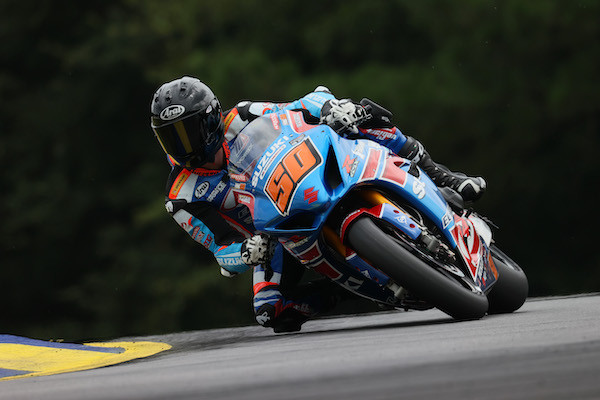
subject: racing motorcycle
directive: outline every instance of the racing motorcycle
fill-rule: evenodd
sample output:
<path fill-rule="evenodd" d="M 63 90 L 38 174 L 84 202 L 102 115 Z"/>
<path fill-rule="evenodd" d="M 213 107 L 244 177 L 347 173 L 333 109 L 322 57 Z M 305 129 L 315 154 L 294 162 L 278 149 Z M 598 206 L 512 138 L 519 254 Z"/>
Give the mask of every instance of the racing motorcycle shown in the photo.
<path fill-rule="evenodd" d="M 242 130 L 231 148 L 229 167 L 235 201 L 248 207 L 257 230 L 274 237 L 302 264 L 358 295 L 393 308 L 422 310 L 435 307 L 458 320 L 479 319 L 487 313 L 508 313 L 520 309 L 528 294 L 528 283 L 524 271 L 495 245 L 489 221 L 471 210 L 466 210 L 459 194 L 448 188 L 438 188 L 415 163 L 397 156 L 384 147 L 370 140 L 345 138 L 326 125 L 307 124 L 308 116 L 304 112 L 287 110 L 258 118 Z"/>

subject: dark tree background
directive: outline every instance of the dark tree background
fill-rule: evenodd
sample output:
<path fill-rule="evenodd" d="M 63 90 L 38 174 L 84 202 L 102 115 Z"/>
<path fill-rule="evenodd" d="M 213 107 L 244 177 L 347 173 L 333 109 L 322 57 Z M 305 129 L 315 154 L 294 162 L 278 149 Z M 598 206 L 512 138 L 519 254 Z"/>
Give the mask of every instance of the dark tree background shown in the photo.
<path fill-rule="evenodd" d="M 113 0 L 78 2 L 54 0 L 3 0 L 0 4 L 0 149 L 2 201 L 0 209 L 0 287 L 2 332 L 49 339 L 81 340 L 237 325 L 252 324 L 250 273 L 232 280 L 222 278 L 212 256 L 186 236 L 163 210 L 163 195 L 168 166 L 150 130 L 148 110 L 151 95 L 160 84 L 183 75 L 196 75 L 212 87 L 226 108 L 243 99 L 286 101 L 298 98 L 323 83 L 339 97 L 372 98 L 394 112 L 396 123 L 405 133 L 421 139 L 435 159 L 454 169 L 485 176 L 490 188 L 477 207 L 501 226 L 497 238 L 502 247 L 526 268 L 534 297 L 600 290 L 596 200 L 600 168 L 597 156 L 600 134 L 600 2 L 592 0 L 560 1 L 483 0 L 397 1 L 384 0 L 284 1 L 268 4 L 262 1 Z"/>

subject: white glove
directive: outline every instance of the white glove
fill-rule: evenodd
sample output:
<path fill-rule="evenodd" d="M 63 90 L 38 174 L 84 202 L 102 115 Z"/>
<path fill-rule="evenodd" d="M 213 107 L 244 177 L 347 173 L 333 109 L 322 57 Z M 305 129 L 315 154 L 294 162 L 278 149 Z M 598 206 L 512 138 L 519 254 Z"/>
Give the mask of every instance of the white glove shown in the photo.
<path fill-rule="evenodd" d="M 237 275 L 237 273 L 233 272 L 227 270 L 222 267 L 220 269 L 221 275 L 225 276 L 223 277 L 231 278 Z"/>
<path fill-rule="evenodd" d="M 342 99 L 340 100 L 334 99 L 326 102 L 321 111 L 320 123 L 328 125 L 338 133 L 358 133 L 358 124 L 367 120 L 369 117 L 364 107 L 359 104 L 355 104 L 349 99 Z"/>
<path fill-rule="evenodd" d="M 256 235 L 245 240 L 242 245 L 241 252 L 241 258 L 244 263 L 250 266 L 254 266 L 265 263 L 270 260 L 275 250 L 276 242 L 266 235 Z"/>

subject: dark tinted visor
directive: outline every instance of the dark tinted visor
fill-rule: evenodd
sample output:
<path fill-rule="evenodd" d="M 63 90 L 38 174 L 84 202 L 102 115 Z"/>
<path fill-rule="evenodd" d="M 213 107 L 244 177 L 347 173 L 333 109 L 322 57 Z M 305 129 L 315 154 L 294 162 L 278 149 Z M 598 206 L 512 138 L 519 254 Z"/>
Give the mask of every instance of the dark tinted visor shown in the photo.
<path fill-rule="evenodd" d="M 156 126 L 153 122 L 153 129 L 157 137 L 165 152 L 171 156 L 177 161 L 184 164 L 193 158 L 197 158 L 196 163 L 201 163 L 212 157 L 211 152 L 215 150 L 216 145 L 222 137 L 223 131 L 222 120 L 219 108 L 214 108 L 210 113 L 200 112 L 190 115 L 185 118 L 166 125 Z"/>

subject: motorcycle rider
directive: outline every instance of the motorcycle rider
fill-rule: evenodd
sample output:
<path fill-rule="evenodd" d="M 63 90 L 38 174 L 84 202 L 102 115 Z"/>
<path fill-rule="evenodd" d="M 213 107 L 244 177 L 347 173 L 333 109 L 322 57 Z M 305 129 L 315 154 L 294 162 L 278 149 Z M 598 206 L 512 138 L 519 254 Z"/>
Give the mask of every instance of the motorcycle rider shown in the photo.
<path fill-rule="evenodd" d="M 426 171 L 436 184 L 455 188 L 467 201 L 479 198 L 485 189 L 485 180 L 454 173 L 435 163 L 417 140 L 404 135 L 390 123 L 391 114 L 374 103 L 357 104 L 347 99 L 337 100 L 327 88 L 320 86 L 300 99 L 287 103 L 259 102 L 243 101 L 224 113 L 217 98 L 209 87 L 196 78 L 185 76 L 159 86 L 151 103 L 151 126 L 172 168 L 167 182 L 165 204 L 167 210 L 181 227 L 195 240 L 213 253 L 224 276 L 230 277 L 253 268 L 253 305 L 257 322 L 278 332 L 297 331 L 308 318 L 331 309 L 345 292 L 326 280 L 297 285 L 304 268 L 284 250 L 282 245 L 255 231 L 249 211 L 245 206 L 236 204 L 232 197 L 228 172 L 229 147 L 243 128 L 259 116 L 283 110 L 301 110 L 309 123 L 327 123 L 339 133 L 371 139 L 387 147 L 400 156 L 411 159 Z M 366 116 L 370 119 L 360 124 L 356 123 Z"/>

